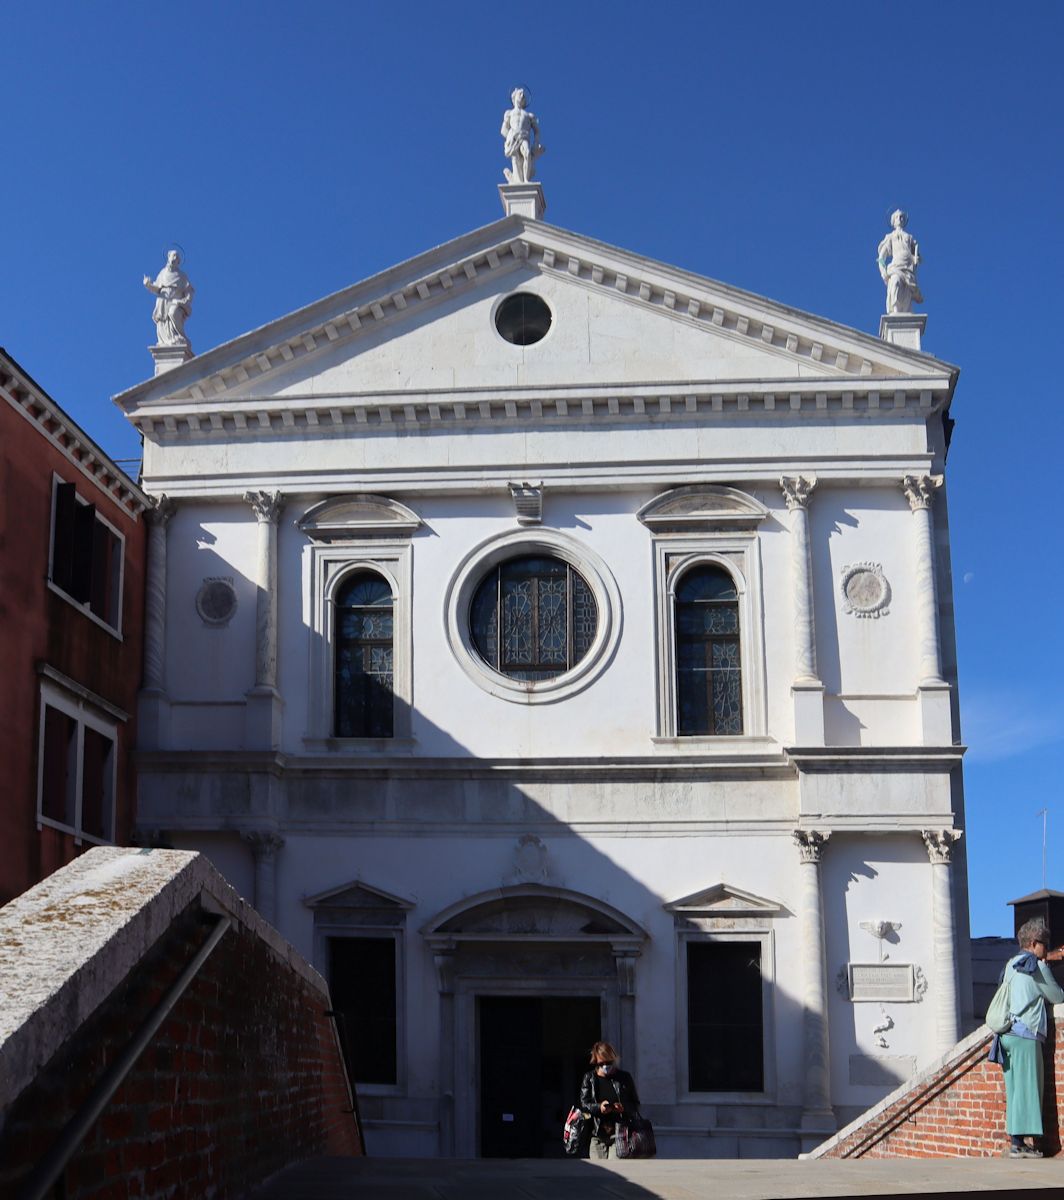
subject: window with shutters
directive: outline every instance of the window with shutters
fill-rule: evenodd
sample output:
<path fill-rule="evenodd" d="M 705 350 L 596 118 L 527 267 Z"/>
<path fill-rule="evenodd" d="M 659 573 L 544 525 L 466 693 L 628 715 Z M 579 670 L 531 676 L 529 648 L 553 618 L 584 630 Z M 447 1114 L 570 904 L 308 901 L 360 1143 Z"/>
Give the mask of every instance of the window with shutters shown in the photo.
<path fill-rule="evenodd" d="M 76 485 L 54 476 L 49 582 L 52 587 L 94 619 L 116 633 L 120 633 L 124 538 L 99 512 L 94 505 L 78 494 Z"/>

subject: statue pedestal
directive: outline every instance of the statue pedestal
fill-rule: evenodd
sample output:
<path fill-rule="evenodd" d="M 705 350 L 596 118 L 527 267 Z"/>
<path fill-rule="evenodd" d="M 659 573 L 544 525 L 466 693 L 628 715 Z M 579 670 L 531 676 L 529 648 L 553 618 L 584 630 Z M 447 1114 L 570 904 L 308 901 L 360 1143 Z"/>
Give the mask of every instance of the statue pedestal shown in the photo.
<path fill-rule="evenodd" d="M 537 182 L 513 184 L 499 184 L 500 197 L 506 216 L 515 215 L 541 221 L 546 209 L 546 205 L 541 184 Z"/>
<path fill-rule="evenodd" d="M 927 322 L 927 313 L 905 313 L 883 314 L 880 323 L 880 338 L 885 341 L 909 349 L 921 351 L 921 339 Z"/>
<path fill-rule="evenodd" d="M 190 345 L 153 345 L 148 348 L 153 358 L 155 367 L 154 374 L 157 376 L 179 366 L 193 357 L 193 353 Z"/>

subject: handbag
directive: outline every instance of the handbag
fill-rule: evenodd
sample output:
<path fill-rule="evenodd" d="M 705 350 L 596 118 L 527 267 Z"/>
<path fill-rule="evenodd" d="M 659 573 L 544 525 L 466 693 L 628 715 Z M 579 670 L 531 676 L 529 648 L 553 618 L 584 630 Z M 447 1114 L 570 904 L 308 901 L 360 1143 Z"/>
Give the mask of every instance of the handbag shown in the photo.
<path fill-rule="evenodd" d="M 652 1124 L 650 1120 L 637 1114 L 618 1123 L 615 1138 L 615 1154 L 618 1159 L 637 1158 L 648 1158 L 656 1155 L 656 1141 Z"/>
<path fill-rule="evenodd" d="M 1007 977 L 998 987 L 987 1009 L 985 1021 L 991 1032 L 997 1035 L 1008 1032 L 1011 1028 L 1013 1023 L 1010 1007 L 1010 982 Z"/>
<path fill-rule="evenodd" d="M 591 1122 L 583 1110 L 577 1106 L 573 1106 L 570 1110 L 563 1128 L 563 1146 L 565 1155 L 575 1157 L 584 1157 L 588 1155 L 591 1137 Z"/>

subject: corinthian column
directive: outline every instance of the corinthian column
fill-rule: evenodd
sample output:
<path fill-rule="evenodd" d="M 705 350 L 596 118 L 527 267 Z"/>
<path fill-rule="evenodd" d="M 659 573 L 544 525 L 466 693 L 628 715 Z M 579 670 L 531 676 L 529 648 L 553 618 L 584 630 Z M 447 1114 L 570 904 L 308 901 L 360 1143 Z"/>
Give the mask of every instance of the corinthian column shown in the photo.
<path fill-rule="evenodd" d="M 829 1027 L 828 1023 L 825 948 L 820 861 L 831 832 L 796 830 L 793 835 L 801 858 L 799 908 L 803 971 L 802 986 L 804 1010 L 803 1037 L 805 1088 L 802 1127 L 818 1133 L 829 1132 L 836 1127 L 831 1104 Z"/>
<path fill-rule="evenodd" d="M 817 673 L 812 570 L 809 529 L 809 500 L 817 480 L 801 476 L 780 478 L 780 485 L 791 519 L 791 586 L 794 615 L 794 675 L 792 685 L 792 696 L 794 704 L 795 742 L 800 745 L 824 745 L 823 685 Z"/>
<path fill-rule="evenodd" d="M 961 831 L 950 829 L 921 831 L 931 864 L 932 880 L 932 924 L 937 1047 L 941 1054 L 952 1048 L 960 1038 L 960 1025 L 958 1005 L 958 966 L 956 952 L 956 924 L 953 900 L 951 863 L 953 846 L 962 836 Z"/>
<path fill-rule="evenodd" d="M 249 745 L 275 748 L 279 745 L 280 725 L 279 696 L 277 689 L 277 529 L 283 498 L 280 492 L 256 491 L 245 493 L 244 499 L 252 508 L 257 521 L 256 604 L 256 647 L 255 686 L 248 695 L 247 733 Z"/>
<path fill-rule="evenodd" d="M 251 847 L 254 865 L 254 906 L 261 916 L 271 925 L 276 925 L 276 854 L 284 846 L 284 838 L 273 830 L 250 830 L 243 832 L 242 837 Z"/>
<path fill-rule="evenodd" d="M 941 662 L 938 623 L 938 609 L 934 559 L 933 518 L 932 508 L 935 489 L 942 484 L 942 476 L 916 476 L 904 476 L 902 486 L 914 517 L 915 574 L 916 578 L 920 685 L 941 686 L 944 682 L 941 675 Z"/>

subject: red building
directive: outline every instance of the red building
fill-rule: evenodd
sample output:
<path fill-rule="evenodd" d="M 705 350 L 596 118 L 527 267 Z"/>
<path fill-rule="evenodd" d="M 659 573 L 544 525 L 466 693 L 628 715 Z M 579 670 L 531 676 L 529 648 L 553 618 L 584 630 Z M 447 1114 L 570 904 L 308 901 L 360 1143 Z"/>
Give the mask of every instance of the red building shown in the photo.
<path fill-rule="evenodd" d="M 147 497 L 6 352 L 0 349 L 0 763 L 0 904 L 4 904 L 91 845 L 126 842 L 131 830 L 135 789 L 132 762 L 135 704 L 142 664 Z"/>

